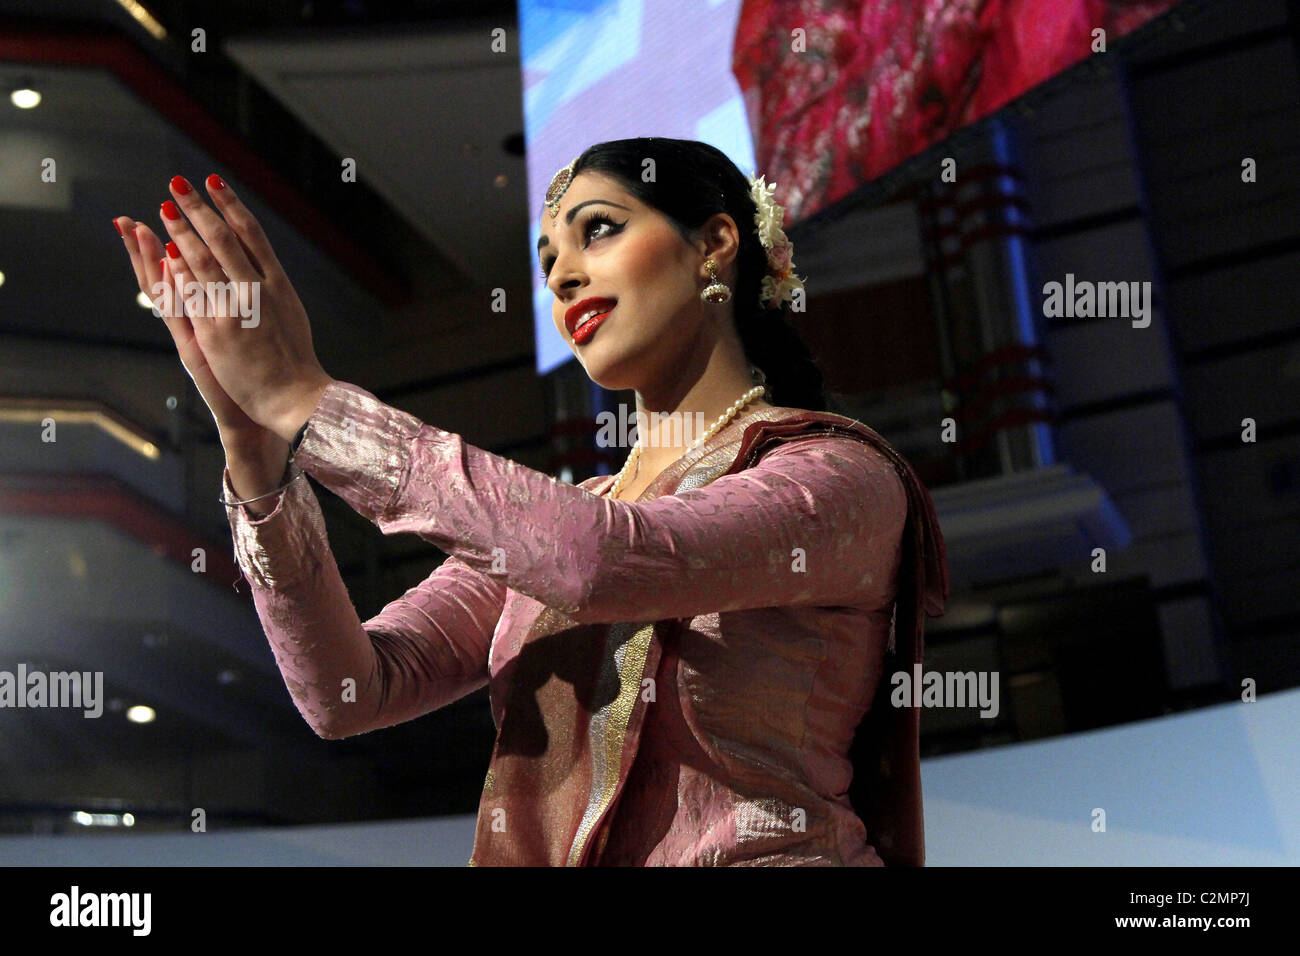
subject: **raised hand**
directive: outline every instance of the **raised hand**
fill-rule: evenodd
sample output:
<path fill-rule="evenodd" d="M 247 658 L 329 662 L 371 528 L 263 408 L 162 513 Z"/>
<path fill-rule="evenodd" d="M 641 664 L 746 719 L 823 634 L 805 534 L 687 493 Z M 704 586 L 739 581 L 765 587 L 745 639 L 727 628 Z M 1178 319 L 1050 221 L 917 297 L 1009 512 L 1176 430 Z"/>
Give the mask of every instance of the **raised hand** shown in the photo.
<path fill-rule="evenodd" d="M 309 418 L 326 386 L 332 381 L 316 358 L 306 312 L 258 223 L 229 186 L 214 174 L 206 182 L 214 211 L 181 176 L 174 177 L 169 185 L 174 199 L 163 203 L 159 215 L 169 235 L 167 269 L 170 291 L 154 284 L 149 295 L 186 319 L 203 362 L 223 394 L 252 422 L 287 440 Z M 229 408 L 219 413 L 230 422 L 239 421 Z M 179 296 L 174 286 L 176 273 L 183 279 Z"/>
<path fill-rule="evenodd" d="M 147 226 L 124 217 L 118 217 L 113 221 L 124 241 L 140 290 L 153 301 L 172 337 L 182 363 L 212 413 L 224 447 L 261 445 L 271 433 L 248 417 L 216 380 L 196 339 L 189 317 L 175 305 L 174 284 L 176 276 L 170 264 L 180 261 L 165 256 L 163 245 Z M 162 296 L 156 294 L 161 282 Z"/>

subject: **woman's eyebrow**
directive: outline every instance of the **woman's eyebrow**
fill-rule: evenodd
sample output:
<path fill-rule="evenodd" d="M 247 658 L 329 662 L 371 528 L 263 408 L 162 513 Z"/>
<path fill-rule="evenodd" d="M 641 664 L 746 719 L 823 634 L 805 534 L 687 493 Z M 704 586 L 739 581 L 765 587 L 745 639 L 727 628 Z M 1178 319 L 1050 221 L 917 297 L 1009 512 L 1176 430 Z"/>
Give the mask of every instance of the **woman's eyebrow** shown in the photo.
<path fill-rule="evenodd" d="M 613 206 L 630 212 L 630 208 L 610 201 L 599 199 L 590 199 L 574 206 L 566 213 L 565 218 L 566 225 L 571 225 L 576 212 L 585 206 L 595 203 L 601 203 Z M 537 249 L 539 253 L 543 247 L 549 245 L 549 237 L 542 235 L 537 244 Z"/>

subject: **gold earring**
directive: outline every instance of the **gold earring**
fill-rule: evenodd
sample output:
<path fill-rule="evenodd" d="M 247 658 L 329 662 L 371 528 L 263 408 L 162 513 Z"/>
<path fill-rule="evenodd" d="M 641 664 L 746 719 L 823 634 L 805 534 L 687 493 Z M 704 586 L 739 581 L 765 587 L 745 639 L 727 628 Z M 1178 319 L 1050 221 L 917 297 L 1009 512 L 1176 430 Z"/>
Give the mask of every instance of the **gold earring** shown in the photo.
<path fill-rule="evenodd" d="M 710 285 L 706 286 L 700 293 L 702 300 L 712 303 L 724 303 L 729 302 L 732 296 L 730 288 L 719 280 L 716 269 L 716 263 L 711 258 L 706 260 L 704 264 L 712 281 Z"/>

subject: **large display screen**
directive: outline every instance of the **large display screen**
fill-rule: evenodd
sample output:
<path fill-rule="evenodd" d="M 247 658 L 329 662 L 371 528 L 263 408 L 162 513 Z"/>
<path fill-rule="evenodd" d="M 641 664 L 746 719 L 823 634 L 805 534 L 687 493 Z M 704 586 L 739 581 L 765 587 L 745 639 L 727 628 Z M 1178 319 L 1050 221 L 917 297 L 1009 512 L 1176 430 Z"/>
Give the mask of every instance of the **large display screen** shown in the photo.
<path fill-rule="evenodd" d="M 746 173 L 754 170 L 753 150 L 744 106 L 731 68 L 733 44 L 740 0 L 520 0 L 519 7 L 530 222 L 529 256 L 535 262 L 546 189 L 555 173 L 593 143 L 630 137 L 659 136 L 705 141 L 725 152 Z M 555 328 L 551 316 L 552 293 L 543 285 L 539 269 L 533 269 L 533 295 L 538 373 L 546 373 L 573 356 Z"/>

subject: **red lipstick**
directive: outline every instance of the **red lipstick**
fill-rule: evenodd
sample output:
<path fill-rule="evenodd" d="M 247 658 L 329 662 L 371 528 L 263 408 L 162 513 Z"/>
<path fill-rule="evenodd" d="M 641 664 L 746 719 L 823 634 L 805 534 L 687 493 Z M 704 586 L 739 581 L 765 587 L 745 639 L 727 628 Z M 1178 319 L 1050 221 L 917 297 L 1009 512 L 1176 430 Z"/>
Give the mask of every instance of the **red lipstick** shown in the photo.
<path fill-rule="evenodd" d="M 604 323 L 613 311 L 612 307 L 609 311 L 597 315 L 575 330 L 573 334 L 573 340 L 576 345 L 585 344 L 594 335 L 597 328 Z"/>
<path fill-rule="evenodd" d="M 613 308 L 616 300 L 609 298 L 600 298 L 592 297 L 581 300 L 566 310 L 564 323 L 567 331 L 572 335 L 584 316 L 593 311 L 607 311 Z"/>

